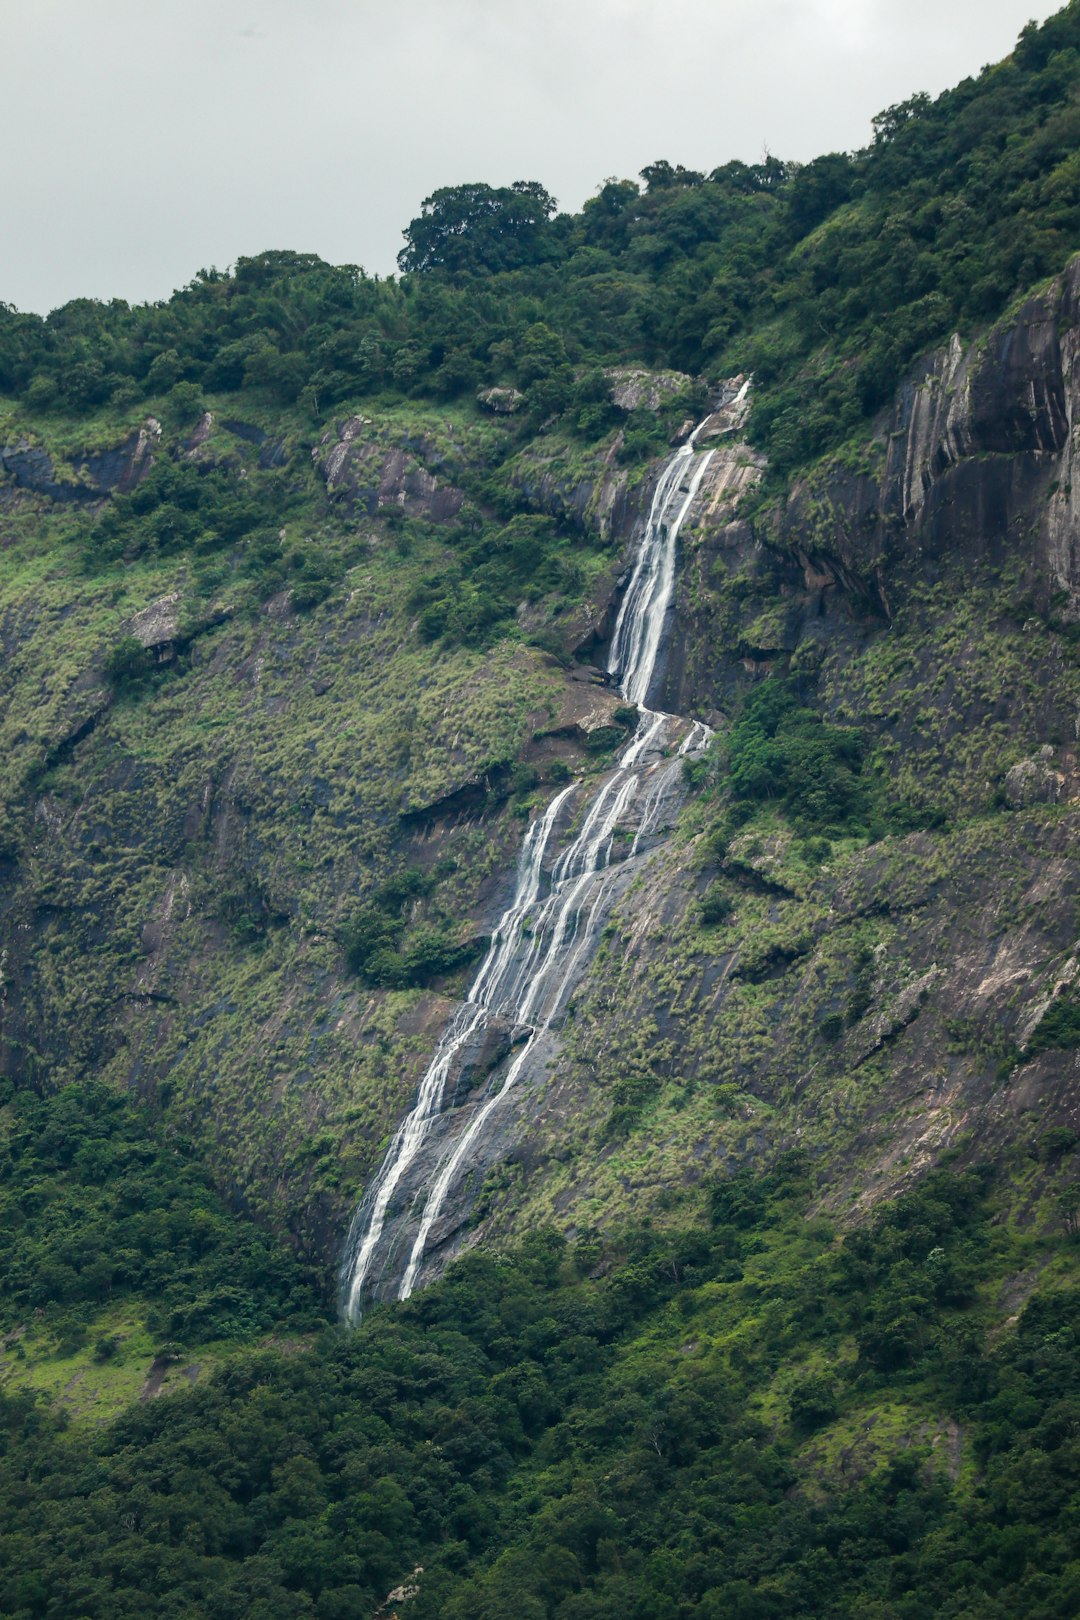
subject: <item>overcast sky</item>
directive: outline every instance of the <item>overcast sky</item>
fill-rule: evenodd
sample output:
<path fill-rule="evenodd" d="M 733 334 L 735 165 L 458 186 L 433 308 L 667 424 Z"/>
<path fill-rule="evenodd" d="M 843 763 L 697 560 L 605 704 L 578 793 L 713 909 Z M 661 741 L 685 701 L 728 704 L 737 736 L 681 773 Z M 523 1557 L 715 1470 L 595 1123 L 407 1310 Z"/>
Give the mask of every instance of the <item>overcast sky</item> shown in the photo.
<path fill-rule="evenodd" d="M 292 248 L 392 273 L 404 226 L 435 187 L 467 181 L 541 180 L 566 208 L 577 208 L 606 176 L 632 176 L 657 156 L 706 170 L 734 157 L 755 162 L 764 149 L 796 161 L 868 143 L 872 114 L 918 90 L 938 91 L 1007 54 L 1026 20 L 1058 9 L 1043 0 L 395 0 L 0 0 L 3 92 L 0 98 L 0 299 L 41 313 L 74 296 L 162 299 L 199 270 L 270 248 Z"/>

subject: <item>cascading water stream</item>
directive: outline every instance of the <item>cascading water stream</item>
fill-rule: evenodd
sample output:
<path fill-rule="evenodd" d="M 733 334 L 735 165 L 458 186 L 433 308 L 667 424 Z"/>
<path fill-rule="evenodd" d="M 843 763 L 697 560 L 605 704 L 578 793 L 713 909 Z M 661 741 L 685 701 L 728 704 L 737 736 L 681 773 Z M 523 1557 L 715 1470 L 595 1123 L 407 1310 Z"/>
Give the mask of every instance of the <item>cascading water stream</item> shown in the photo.
<path fill-rule="evenodd" d="M 575 781 L 561 791 L 525 833 L 512 900 L 500 920 L 465 1000 L 447 1029 L 419 1086 L 416 1103 L 398 1129 L 381 1168 L 356 1213 L 349 1233 L 342 1272 L 344 1314 L 357 1320 L 385 1232 L 393 1196 L 420 1154 L 435 1121 L 443 1114 L 444 1097 L 457 1061 L 495 1017 L 523 1028 L 526 1036 L 497 1089 L 485 1100 L 438 1167 L 425 1195 L 419 1223 L 396 1294 L 403 1300 L 412 1292 L 435 1224 L 451 1190 L 493 1111 L 515 1086 L 537 1044 L 558 1017 L 577 978 L 591 957 L 621 863 L 612 860 L 617 834 L 633 808 L 638 825 L 627 858 L 632 859 L 661 822 L 678 785 L 682 757 L 704 746 L 712 733 L 700 722 L 692 722 L 672 759 L 670 749 L 684 721 L 646 706 L 655 681 L 673 594 L 678 533 L 694 501 L 714 451 L 696 452 L 697 429 L 667 461 L 656 486 L 636 564 L 621 603 L 607 665 L 625 699 L 639 708 L 639 724 L 614 769 L 585 807 L 579 829 L 551 866 L 546 896 L 541 900 L 545 864 L 562 812 L 581 784 Z"/>

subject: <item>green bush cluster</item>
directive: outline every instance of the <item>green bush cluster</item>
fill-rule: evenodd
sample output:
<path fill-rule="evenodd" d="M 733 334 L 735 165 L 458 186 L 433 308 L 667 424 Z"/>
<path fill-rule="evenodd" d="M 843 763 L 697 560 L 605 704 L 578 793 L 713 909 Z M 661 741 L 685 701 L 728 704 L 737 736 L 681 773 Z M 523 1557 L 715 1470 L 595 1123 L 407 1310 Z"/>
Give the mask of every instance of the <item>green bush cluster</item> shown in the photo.
<path fill-rule="evenodd" d="M 419 632 L 424 641 L 441 641 L 446 645 L 484 646 L 506 629 L 520 602 L 575 585 L 572 543 L 549 518 L 520 513 L 497 529 L 471 509 L 462 522 L 445 534 L 448 547 L 445 565 L 431 573 L 411 594 L 408 605 L 419 614 Z"/>
<path fill-rule="evenodd" d="M 342 561 L 315 542 L 282 543 L 281 528 L 290 500 L 281 476 L 268 472 L 240 479 L 226 469 L 208 469 L 161 454 L 151 472 L 130 493 L 114 495 L 82 538 L 85 564 L 90 570 L 112 562 L 164 556 L 185 556 L 191 560 L 196 587 L 211 593 L 231 571 L 252 582 L 263 599 L 288 587 L 293 607 L 304 612 L 328 597 L 341 575 Z"/>
<path fill-rule="evenodd" d="M 1040 1020 L 1027 1046 L 1027 1055 L 1032 1056 L 1047 1050 L 1072 1050 L 1080 1046 L 1080 995 L 1073 991 L 1066 990 L 1059 994 Z"/>
<path fill-rule="evenodd" d="M 1056 17 L 1025 29 L 1012 56 L 935 99 L 920 94 L 879 114 L 865 150 L 824 155 L 807 164 L 725 162 L 705 174 L 658 159 L 633 180 L 608 180 L 577 214 L 561 213 L 538 181 L 450 186 L 431 194 L 405 231 L 401 280 L 381 279 L 301 253 L 276 251 L 238 260 L 233 272 L 204 271 L 165 304 L 138 308 L 77 299 L 43 319 L 0 308 L 0 392 L 16 395 L 31 409 L 80 412 L 146 398 L 177 426 L 194 420 L 206 394 L 238 391 L 324 419 L 340 401 L 364 397 L 468 398 L 484 383 L 514 384 L 527 396 L 523 422 L 533 430 L 558 415 L 569 434 L 594 439 L 618 422 L 604 386 L 602 367 L 631 360 L 713 377 L 752 370 L 757 384 L 752 434 L 781 476 L 852 436 L 890 397 L 905 369 L 928 347 L 993 319 L 1021 292 L 1058 271 L 1080 244 L 1076 151 L 1080 142 L 1080 6 L 1073 0 Z M 627 426 L 623 455 L 640 458 L 657 453 L 666 423 L 646 412 Z"/>
<path fill-rule="evenodd" d="M 103 673 L 110 686 L 118 692 L 133 690 L 142 684 L 152 672 L 154 667 L 153 654 L 134 636 L 124 636 L 113 646 L 103 660 Z"/>
<path fill-rule="evenodd" d="M 1075 1614 L 1080 1585 L 1071 1532 L 1080 1471 L 1080 1343 L 1074 1294 L 1044 1286 L 1026 1303 L 1016 1328 L 987 1340 L 977 1294 L 1001 1233 L 991 1185 L 983 1174 L 938 1173 L 840 1244 L 801 1215 L 811 1190 L 805 1160 L 789 1154 L 766 1175 L 738 1174 L 715 1185 L 709 1229 L 629 1232 L 608 1255 L 588 1232 L 574 1245 L 541 1230 L 510 1255 L 469 1257 L 405 1307 L 374 1312 L 355 1333 L 326 1332 L 302 1355 L 252 1349 L 192 1392 L 134 1406 L 106 1429 L 75 1438 L 24 1397 L 2 1402 L 0 1605 L 13 1620 L 148 1620 L 176 1614 L 366 1620 L 402 1582 L 418 1587 L 407 1606 L 416 1620 L 617 1620 L 627 1615 L 710 1620 L 1006 1620 Z M 954 1478 L 928 1437 L 952 1421 L 970 1464 Z M 848 1465 L 894 1410 L 907 1408 L 909 1431 Z M 203 1306 L 194 1300 L 187 1323 L 198 1332 Z"/>
<path fill-rule="evenodd" d="M 159 1134 L 145 1103 L 135 1102 L 101 1084 L 87 1082 L 44 1097 L 21 1091 L 10 1096 L 0 1154 L 0 1246 L 3 1278 L 0 1309 L 8 1326 L 42 1310 L 72 1347 L 85 1341 L 85 1321 L 106 1303 L 130 1297 L 145 1301 L 156 1332 L 182 1337 L 250 1336 L 295 1313 L 307 1312 L 317 1322 L 313 1295 L 299 1265 L 281 1245 L 225 1208 L 188 1142 Z"/>
<path fill-rule="evenodd" d="M 342 940 L 347 967 L 374 987 L 397 989 L 423 985 L 472 961 L 486 945 L 482 939 L 462 940 L 446 921 L 409 923 L 408 914 L 414 901 L 430 893 L 436 880 L 416 867 L 406 867 L 376 888 L 370 901 L 355 910 L 343 929 Z"/>
<path fill-rule="evenodd" d="M 862 777 L 864 742 L 858 730 L 828 725 L 817 712 L 801 703 L 794 683 L 771 678 L 751 690 L 724 744 L 731 795 L 738 802 L 777 801 L 790 815 L 796 828 L 807 833 L 837 831 L 864 822 L 870 808 L 870 797 Z"/>

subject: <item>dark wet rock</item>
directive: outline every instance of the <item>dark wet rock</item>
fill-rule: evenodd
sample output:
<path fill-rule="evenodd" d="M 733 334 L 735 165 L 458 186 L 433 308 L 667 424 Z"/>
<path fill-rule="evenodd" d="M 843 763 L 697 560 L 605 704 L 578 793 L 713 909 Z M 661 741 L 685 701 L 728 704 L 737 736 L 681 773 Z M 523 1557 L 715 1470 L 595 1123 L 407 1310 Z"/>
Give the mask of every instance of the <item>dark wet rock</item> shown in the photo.
<path fill-rule="evenodd" d="M 266 432 L 255 424 L 247 423 L 239 419 L 223 419 L 221 425 L 225 431 L 240 439 L 257 447 L 262 446 L 267 438 Z"/>
<path fill-rule="evenodd" d="M 782 519 L 780 534 L 797 555 L 845 577 L 889 615 L 889 572 L 904 559 L 964 554 L 996 564 L 1022 544 L 1050 589 L 1068 593 L 1073 614 L 1080 611 L 1080 481 L 1074 493 L 1072 424 L 1080 419 L 1080 259 L 1049 287 L 968 349 L 957 337 L 912 370 L 880 428 L 877 460 L 862 469 L 846 469 L 837 462 L 827 464 L 828 500 L 821 502 L 821 472 L 797 484 Z"/>
<path fill-rule="evenodd" d="M 451 1107 L 458 1107 L 479 1087 L 489 1080 L 494 1070 L 508 1058 L 515 1044 L 516 1026 L 510 1021 L 494 1018 L 483 1026 L 474 1039 L 463 1049 L 458 1067 L 451 1080 Z"/>
<path fill-rule="evenodd" d="M 100 500 L 112 492 L 125 493 L 141 481 L 152 465 L 154 448 L 161 435 L 160 424 L 150 417 L 145 424 L 115 448 L 85 453 L 58 467 L 47 450 L 23 440 L 0 449 L 0 471 L 9 478 L 17 489 L 43 496 L 59 504 L 86 504 Z"/>
<path fill-rule="evenodd" d="M 500 764 L 492 766 L 429 802 L 407 806 L 400 812 L 400 822 L 407 827 L 431 827 L 436 823 L 454 820 L 464 815 L 474 816 L 494 809 L 510 793 L 511 766 Z"/>
<path fill-rule="evenodd" d="M 266 439 L 261 445 L 258 463 L 260 469 L 267 470 L 281 467 L 287 462 L 289 455 L 287 441 L 283 438 L 278 439 Z"/>

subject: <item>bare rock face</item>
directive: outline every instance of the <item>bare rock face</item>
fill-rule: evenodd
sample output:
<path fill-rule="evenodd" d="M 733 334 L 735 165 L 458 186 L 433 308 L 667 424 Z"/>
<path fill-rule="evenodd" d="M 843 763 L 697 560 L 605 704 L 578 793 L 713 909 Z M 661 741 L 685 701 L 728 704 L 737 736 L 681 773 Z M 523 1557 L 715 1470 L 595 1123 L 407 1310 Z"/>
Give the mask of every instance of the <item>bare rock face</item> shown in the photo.
<path fill-rule="evenodd" d="M 161 656 L 171 648 L 177 637 L 179 625 L 180 591 L 173 591 L 155 600 L 132 617 L 130 634 L 145 647 Z"/>
<path fill-rule="evenodd" d="M 913 369 L 879 427 L 875 455 L 861 471 L 832 464 L 797 482 L 779 528 L 789 546 L 854 578 L 889 617 L 888 574 L 893 565 L 915 558 L 964 554 L 994 563 L 1003 561 L 1020 546 L 1050 593 L 1065 593 L 1064 618 L 1080 618 L 1080 481 L 1073 479 L 1080 431 L 1080 258 L 1048 287 L 967 349 L 957 337 Z M 828 499 L 823 501 L 823 475 L 828 481 Z"/>
<path fill-rule="evenodd" d="M 511 415 L 517 413 L 525 402 L 525 395 L 515 388 L 494 386 L 479 390 L 476 397 L 481 407 L 497 415 Z"/>
<path fill-rule="evenodd" d="M 698 427 L 696 443 L 702 447 L 719 438 L 737 433 L 747 421 L 751 408 L 750 379 L 744 373 L 721 383 L 713 398 L 713 409 L 707 419 Z"/>
<path fill-rule="evenodd" d="M 632 486 L 629 474 L 617 461 L 618 440 L 588 457 L 570 457 L 564 445 L 540 437 L 515 459 L 512 475 L 513 487 L 525 508 L 548 515 L 575 528 L 599 535 L 603 539 L 628 539 L 647 508 L 645 485 Z"/>
<path fill-rule="evenodd" d="M 216 459 L 210 442 L 215 419 L 213 413 L 209 410 L 204 412 L 198 422 L 182 443 L 183 452 L 188 459 L 197 463 L 213 463 Z"/>
<path fill-rule="evenodd" d="M 44 496 L 59 504 L 85 505 L 102 499 L 112 492 L 125 493 L 135 487 L 150 470 L 156 445 L 161 436 L 161 424 L 151 417 L 117 447 L 85 453 L 58 467 L 47 450 L 24 439 L 0 448 L 0 474 L 15 490 Z"/>
<path fill-rule="evenodd" d="M 1045 744 L 1038 754 L 1016 764 L 1006 775 L 1004 791 L 1007 802 L 1012 809 L 1022 809 L 1038 804 L 1051 804 L 1060 802 L 1064 796 L 1066 779 L 1065 774 L 1054 766 L 1054 748 Z"/>
<path fill-rule="evenodd" d="M 586 743 L 594 734 L 604 732 L 615 724 L 615 715 L 622 701 L 617 691 L 603 685 L 578 681 L 565 688 L 558 710 L 548 725 L 534 734 L 538 738 L 549 736 L 569 736 Z"/>
<path fill-rule="evenodd" d="M 425 448 L 421 443 L 414 448 L 384 440 L 370 417 L 355 416 L 325 435 L 312 456 L 330 494 L 373 516 L 380 508 L 397 507 L 407 514 L 437 522 L 451 521 L 457 514 L 464 500 L 463 491 L 441 480 L 420 460 Z"/>
<path fill-rule="evenodd" d="M 609 368 L 605 373 L 611 385 L 611 400 L 616 407 L 627 412 L 644 409 L 656 412 L 667 401 L 684 392 L 692 386 L 693 380 L 689 375 L 675 371 L 654 371 L 639 367 L 625 367 Z"/>

